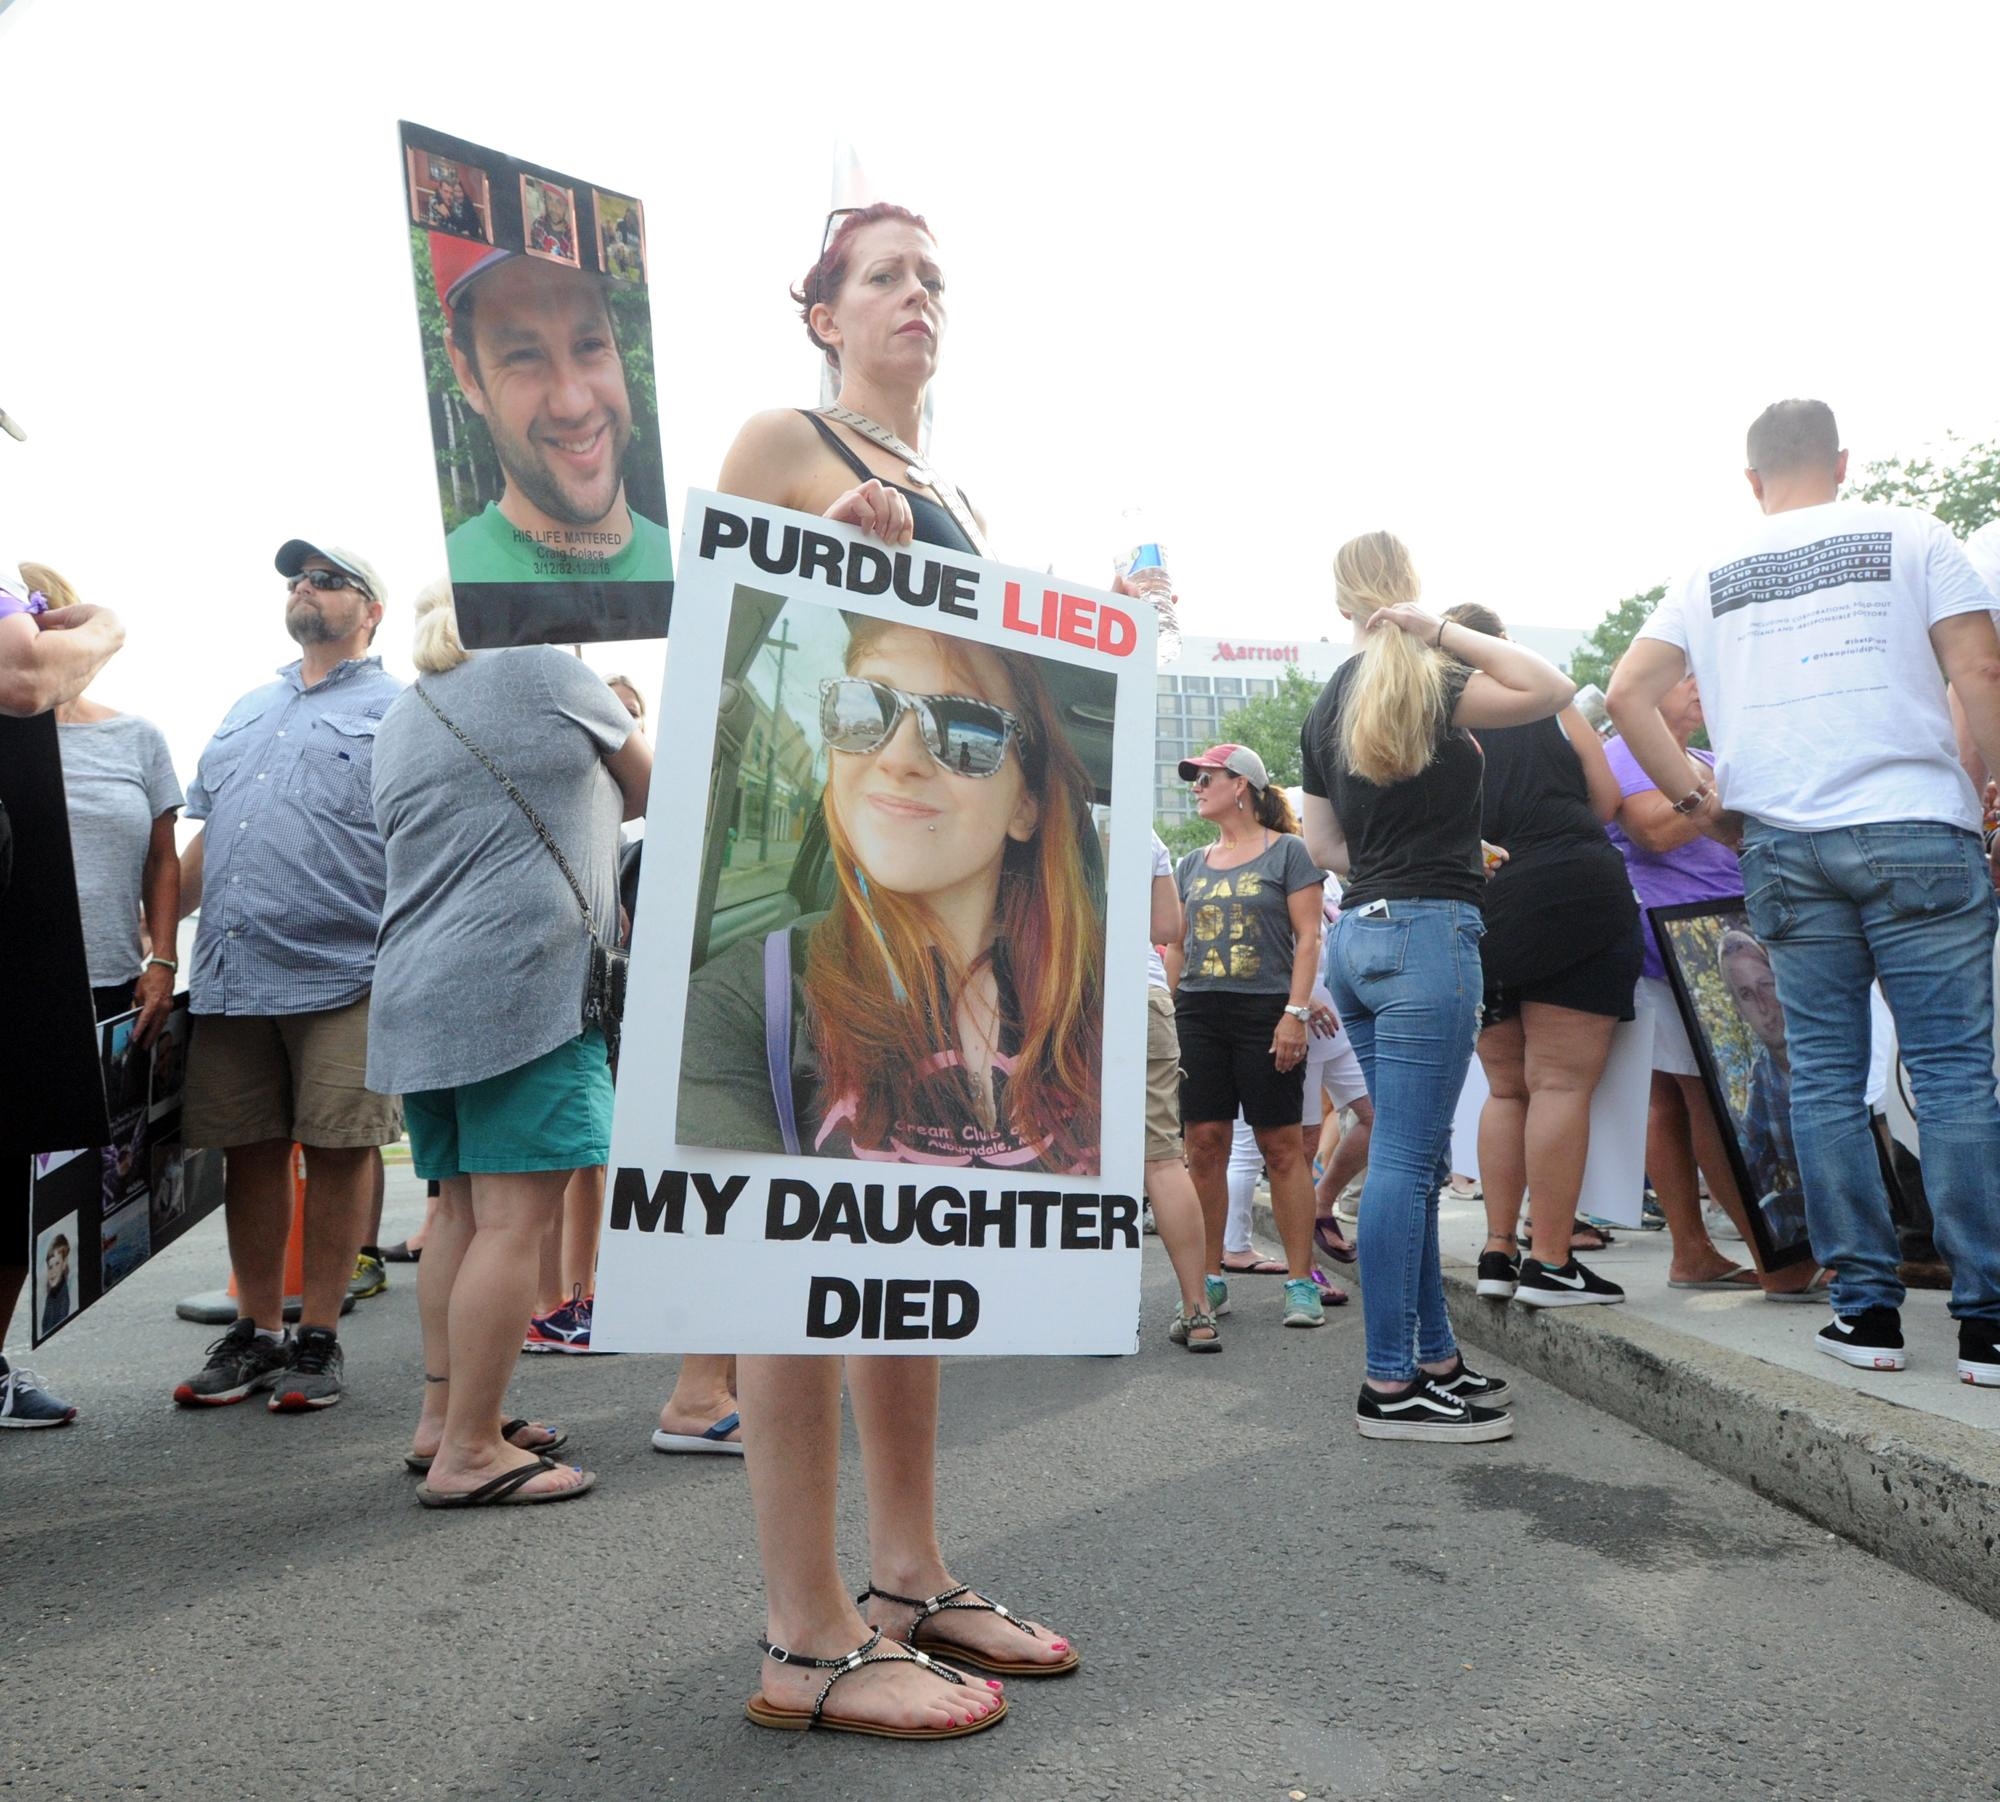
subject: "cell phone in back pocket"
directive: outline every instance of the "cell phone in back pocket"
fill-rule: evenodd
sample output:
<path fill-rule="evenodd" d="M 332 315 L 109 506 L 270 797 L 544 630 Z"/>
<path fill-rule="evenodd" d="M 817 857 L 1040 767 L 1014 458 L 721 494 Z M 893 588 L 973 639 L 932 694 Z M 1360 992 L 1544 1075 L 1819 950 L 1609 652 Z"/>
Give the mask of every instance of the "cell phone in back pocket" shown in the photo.
<path fill-rule="evenodd" d="M 1389 917 L 1389 907 L 1386 899 L 1378 899 L 1356 910 L 1356 917 L 1362 919 L 1385 919 Z"/>

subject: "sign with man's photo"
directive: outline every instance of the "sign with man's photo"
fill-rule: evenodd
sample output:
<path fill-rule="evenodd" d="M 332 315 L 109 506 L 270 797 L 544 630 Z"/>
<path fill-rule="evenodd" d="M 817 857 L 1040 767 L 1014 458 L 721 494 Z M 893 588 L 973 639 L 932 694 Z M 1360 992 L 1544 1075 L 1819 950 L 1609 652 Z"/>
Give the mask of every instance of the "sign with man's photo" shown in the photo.
<path fill-rule="evenodd" d="M 686 852 L 652 866 L 632 955 L 593 1343 L 622 1350 L 796 1353 L 1127 1353 L 1136 1346 L 1151 798 L 1154 625 L 1130 602 L 929 545 L 890 546 L 819 518 L 699 492 L 688 499 L 675 652 L 661 711 L 664 728 L 646 837 Z"/>
<path fill-rule="evenodd" d="M 489 148 L 403 121 L 401 131 L 404 214 L 409 230 L 439 497 L 461 637 L 470 648 L 529 643 L 577 643 L 665 636 L 672 595 L 672 550 L 655 389 L 646 238 L 642 202 Z"/>
<path fill-rule="evenodd" d="M 99 1065 L 110 1117 L 110 1139 L 98 1148 L 31 1154 L 29 1161 L 29 1302 L 31 1343 L 38 1346 L 223 1203 L 223 1165 L 220 1151 L 186 1151 L 181 1139 L 181 1090 L 191 1018 L 183 991 L 150 1046 L 139 1042 L 137 1010 L 103 1021 L 98 1028 Z"/>

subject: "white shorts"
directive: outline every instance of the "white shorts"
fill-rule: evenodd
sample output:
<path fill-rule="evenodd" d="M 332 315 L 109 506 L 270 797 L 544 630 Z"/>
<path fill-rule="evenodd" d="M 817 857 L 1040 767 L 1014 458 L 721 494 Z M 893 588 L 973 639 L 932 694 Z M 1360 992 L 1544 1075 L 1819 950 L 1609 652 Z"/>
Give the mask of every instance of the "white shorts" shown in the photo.
<path fill-rule="evenodd" d="M 1343 1029 L 1330 1041 L 1312 1039 L 1308 1053 L 1302 1123 L 1311 1126 L 1320 1124 L 1323 1111 L 1322 1092 L 1332 1095 L 1336 1109 L 1347 1108 L 1367 1092 L 1358 1059 L 1347 1034 Z"/>
<path fill-rule="evenodd" d="M 1680 1076 L 1699 1076 L 1700 1068 L 1670 983 L 1662 979 L 1642 976 L 1638 982 L 1635 997 L 1641 1017 L 1650 1017 L 1652 1024 L 1652 1068 L 1657 1071 Z"/>

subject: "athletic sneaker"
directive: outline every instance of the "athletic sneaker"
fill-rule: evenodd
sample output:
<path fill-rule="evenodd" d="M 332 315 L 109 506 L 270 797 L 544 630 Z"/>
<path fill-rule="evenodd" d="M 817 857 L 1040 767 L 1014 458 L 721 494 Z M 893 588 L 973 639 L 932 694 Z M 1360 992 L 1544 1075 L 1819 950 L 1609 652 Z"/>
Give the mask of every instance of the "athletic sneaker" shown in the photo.
<path fill-rule="evenodd" d="M 1515 1425 L 1510 1413 L 1473 1404 L 1442 1392 L 1435 1382 L 1421 1378 L 1400 1394 L 1384 1394 L 1364 1385 L 1357 1404 L 1356 1425 L 1361 1436 L 1370 1438 L 1482 1442 L 1511 1437 Z"/>
<path fill-rule="evenodd" d="M 1565 1265 L 1549 1267 L 1531 1257 L 1522 1259 L 1514 1300 L 1519 1304 L 1535 1307 L 1555 1307 L 1618 1303 L 1626 1299 L 1625 1290 L 1590 1271 L 1573 1254 Z"/>
<path fill-rule="evenodd" d="M 379 1254 L 364 1250 L 358 1255 L 355 1271 L 347 1290 L 348 1296 L 355 1300 L 371 1298 L 384 1292 L 388 1285 L 385 1262 Z"/>
<path fill-rule="evenodd" d="M 328 1408 L 341 1400 L 343 1351 L 333 1330 L 319 1327 L 303 1328 L 293 1342 L 293 1354 L 288 1369 L 276 1377 L 268 1407 L 272 1412 L 303 1412 Z"/>
<path fill-rule="evenodd" d="M 1817 1348 L 1857 1368 L 1879 1370 L 1903 1370 L 1907 1364 L 1898 1309 L 1875 1306 L 1851 1317 L 1836 1317 L 1815 1336 Z"/>
<path fill-rule="evenodd" d="M 181 1406 L 217 1406 L 237 1403 L 256 1391 L 269 1388 L 290 1365 L 294 1345 L 289 1337 L 273 1340 L 261 1338 L 252 1319 L 240 1316 L 225 1335 L 210 1345 L 207 1365 L 195 1376 L 179 1384 L 172 1397 Z"/>
<path fill-rule="evenodd" d="M 1958 1374 L 1961 1382 L 1974 1385 L 2000 1387 L 2000 1324 L 1984 1320 L 1962 1320 L 1959 1324 Z"/>
<path fill-rule="evenodd" d="M 1490 1250 L 1481 1252 L 1478 1260 L 1476 1292 L 1478 1296 L 1505 1300 L 1515 1296 L 1519 1284 L 1520 1267 L 1518 1258 L 1512 1254 Z"/>
<path fill-rule="evenodd" d="M 1227 1280 L 1210 1274 L 1204 1278 L 1207 1312 L 1219 1319 L 1231 1312 Z"/>
<path fill-rule="evenodd" d="M 1469 1403 L 1490 1405 L 1509 1394 L 1511 1387 L 1504 1378 L 1483 1375 L 1471 1369 L 1460 1354 L 1455 1372 L 1445 1375 L 1424 1373 L 1423 1380 L 1431 1387 L 1455 1399 Z"/>
<path fill-rule="evenodd" d="M 47 1392 L 34 1372 L 9 1366 L 0 1359 L 0 1429 L 32 1429 L 64 1426 L 76 1418 L 78 1409 Z"/>
<path fill-rule="evenodd" d="M 589 1354 L 591 1350 L 592 1299 L 582 1295 L 579 1287 L 570 1300 L 549 1314 L 531 1318 L 523 1350 L 564 1353 Z"/>
<path fill-rule="evenodd" d="M 1284 1285 L 1282 1325 L 1289 1328 L 1318 1328 L 1324 1324 L 1325 1315 L 1318 1284 L 1310 1278 L 1294 1279 L 1288 1278 Z"/>

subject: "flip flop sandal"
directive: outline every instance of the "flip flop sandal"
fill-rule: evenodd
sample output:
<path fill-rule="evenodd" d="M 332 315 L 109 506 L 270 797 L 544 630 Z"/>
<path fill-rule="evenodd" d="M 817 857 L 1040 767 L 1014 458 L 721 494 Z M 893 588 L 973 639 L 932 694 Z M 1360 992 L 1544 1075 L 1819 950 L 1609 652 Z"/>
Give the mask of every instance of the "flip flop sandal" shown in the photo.
<path fill-rule="evenodd" d="M 700 1435 L 676 1434 L 657 1428 L 651 1435 L 652 1449 L 662 1453 L 687 1453 L 732 1455 L 741 1456 L 744 1450 L 742 1440 L 729 1440 L 728 1435 L 740 1426 L 740 1413 L 732 1412 L 717 1420 Z"/>
<path fill-rule="evenodd" d="M 1826 1304 L 1834 1273 L 1822 1267 L 1804 1289 L 1780 1292 L 1764 1291 L 1763 1299 L 1769 1302 L 1791 1305 Z"/>
<path fill-rule="evenodd" d="M 1314 1241 L 1331 1259 L 1346 1264 L 1355 1263 L 1359 1249 L 1339 1231 L 1337 1220 L 1335 1216 L 1317 1216 L 1314 1225 Z"/>
<path fill-rule="evenodd" d="M 569 1439 L 566 1432 L 557 1431 L 551 1439 L 536 1445 L 516 1445 L 513 1435 L 535 1423 L 523 1418 L 502 1422 L 501 1438 L 516 1449 L 542 1454 L 548 1454 L 567 1446 Z M 404 1458 L 405 1466 L 413 1472 L 428 1473 L 434 1461 L 434 1457 L 407 1453 Z"/>
<path fill-rule="evenodd" d="M 1761 1282 L 1755 1270 L 1737 1265 L 1722 1276 L 1697 1280 L 1669 1279 L 1669 1288 L 1688 1290 L 1761 1290 Z"/>
<path fill-rule="evenodd" d="M 1233 1265 L 1224 1260 L 1220 1271 L 1225 1276 L 1269 1275 L 1284 1276 L 1288 1274 L 1288 1267 L 1281 1261 L 1267 1257 L 1260 1257 L 1251 1263 L 1243 1265 Z"/>
<path fill-rule="evenodd" d="M 1344 1306 L 1349 1298 L 1348 1293 L 1334 1286 L 1323 1270 L 1316 1266 L 1309 1272 L 1317 1287 L 1323 1306 Z"/>
<path fill-rule="evenodd" d="M 529 1505 L 567 1501 L 587 1493 L 595 1484 L 595 1473 L 585 1472 L 583 1482 L 572 1488 L 555 1491 L 527 1493 L 524 1486 L 541 1473 L 559 1468 L 554 1459 L 540 1455 L 533 1463 L 515 1467 L 471 1492 L 461 1494 L 436 1492 L 427 1484 L 419 1486 L 416 1495 L 422 1506 L 438 1509 L 461 1509 L 494 1506 Z"/>
<path fill-rule="evenodd" d="M 419 1263 L 422 1253 L 422 1247 L 412 1248 L 406 1240 L 384 1249 L 382 1255 L 384 1263 Z"/>
<path fill-rule="evenodd" d="M 826 1714 L 826 1699 L 842 1676 L 871 1664 L 909 1662 L 924 1667 L 940 1678 L 958 1685 L 967 1684 L 967 1677 L 921 1653 L 892 1641 L 888 1649 L 878 1650 L 884 1634 L 878 1627 L 860 1647 L 843 1657 L 827 1659 L 810 1658 L 781 1648 L 760 1637 L 758 1643 L 765 1655 L 782 1664 L 832 1672 L 809 1711 L 774 1707 L 760 1691 L 745 1703 L 745 1715 L 756 1725 L 781 1731 L 805 1731 L 817 1727 L 856 1734 L 906 1740 L 931 1740 L 965 1736 L 994 1726 L 1007 1714 L 1008 1704 L 1004 1697 L 997 1697 L 997 1706 L 976 1719 L 935 1728 L 903 1728 Z"/>
<path fill-rule="evenodd" d="M 919 1599 L 892 1594 L 871 1585 L 856 1597 L 857 1606 L 864 1607 L 871 1596 L 915 1610 L 918 1616 L 905 1640 L 914 1648 L 917 1633 L 939 1615 L 956 1611 L 992 1612 L 1033 1639 L 1038 1637 L 1033 1627 L 1001 1605 L 983 1600 L 962 1600 L 972 1594 L 971 1586 L 962 1584 L 929 1598 Z M 968 1648 L 956 1641 L 937 1641 L 936 1650 L 953 1662 L 1004 1677 L 1037 1677 L 1066 1675 L 1078 1668 L 1081 1656 L 1072 1648 L 1063 1660 L 1051 1663 L 1002 1659 Z"/>

